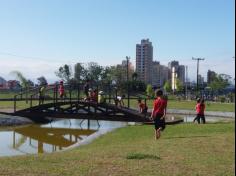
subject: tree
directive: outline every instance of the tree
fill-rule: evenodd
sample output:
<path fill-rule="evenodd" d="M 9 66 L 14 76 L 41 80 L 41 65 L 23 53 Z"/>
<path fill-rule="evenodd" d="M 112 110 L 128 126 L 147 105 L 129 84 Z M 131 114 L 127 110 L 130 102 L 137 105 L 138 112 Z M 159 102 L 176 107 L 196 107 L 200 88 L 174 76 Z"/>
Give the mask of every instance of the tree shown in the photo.
<path fill-rule="evenodd" d="M 23 76 L 23 74 L 21 72 L 17 71 L 12 71 L 11 74 L 15 75 L 17 80 L 21 82 L 20 83 L 22 87 L 22 88 L 26 89 L 26 103 L 28 103 L 28 91 L 27 90 L 29 89 L 30 85 L 29 79 L 28 81 L 27 78 Z"/>
<path fill-rule="evenodd" d="M 230 85 L 230 82 L 231 76 L 224 74 L 217 74 L 213 80 L 209 85 L 210 88 L 211 86 L 212 90 L 217 91 L 219 91 L 225 88 Z"/>
<path fill-rule="evenodd" d="M 17 80 L 20 81 L 20 86 L 21 84 L 22 88 L 28 88 L 29 86 L 29 84 L 27 83 L 29 83 L 26 77 L 24 77 L 22 73 L 18 71 L 13 71 L 9 74 L 11 74 L 15 75 Z"/>
<path fill-rule="evenodd" d="M 84 71 L 84 67 L 80 64 L 82 63 L 76 63 L 74 67 L 74 78 L 77 83 L 79 83 L 82 78 L 84 75 L 83 76 Z"/>
<path fill-rule="evenodd" d="M 154 97 L 154 91 L 151 84 L 148 84 L 146 90 L 147 95 L 149 98 Z"/>
<path fill-rule="evenodd" d="M 165 82 L 164 86 L 164 90 L 169 93 L 172 91 L 171 84 L 169 80 Z"/>
<path fill-rule="evenodd" d="M 48 84 L 46 78 L 44 76 L 40 76 L 42 77 L 37 78 L 39 86 L 46 85 Z"/>
<path fill-rule="evenodd" d="M 107 67 L 103 68 L 103 70 L 101 74 L 101 81 L 105 83 L 111 83 L 112 79 L 112 71 L 111 67 Z"/>
<path fill-rule="evenodd" d="M 135 81 L 136 81 L 138 76 L 137 72 L 134 72 L 132 75 L 132 80 Z"/>
<path fill-rule="evenodd" d="M 60 67 L 58 71 L 55 72 L 56 76 L 57 76 L 63 80 L 63 81 L 68 83 L 70 81 L 72 73 L 71 68 L 69 65 L 65 64 L 65 65 Z"/>
<path fill-rule="evenodd" d="M 183 89 L 184 87 L 182 82 L 178 79 L 176 79 L 176 88 L 177 92 L 179 92 L 183 91 Z"/>
<path fill-rule="evenodd" d="M 29 79 L 27 81 L 28 86 L 30 87 L 34 87 L 34 82 Z"/>
<path fill-rule="evenodd" d="M 88 62 L 87 74 L 87 78 L 90 80 L 96 81 L 101 80 L 101 76 L 103 69 L 103 67 L 94 62 L 90 62 L 89 64 Z"/>

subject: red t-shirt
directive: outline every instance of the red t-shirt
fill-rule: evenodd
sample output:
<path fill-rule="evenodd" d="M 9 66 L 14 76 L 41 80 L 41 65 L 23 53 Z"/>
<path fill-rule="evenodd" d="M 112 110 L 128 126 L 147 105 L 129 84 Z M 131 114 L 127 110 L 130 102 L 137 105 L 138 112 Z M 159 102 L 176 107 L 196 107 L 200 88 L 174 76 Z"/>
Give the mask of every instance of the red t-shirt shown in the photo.
<path fill-rule="evenodd" d="M 63 85 L 59 85 L 59 92 L 60 94 L 64 94 L 64 86 Z"/>
<path fill-rule="evenodd" d="M 146 110 L 144 109 L 148 107 L 144 105 L 146 104 L 142 103 L 139 103 L 139 108 L 142 110 Z"/>
<path fill-rule="evenodd" d="M 158 99 L 154 100 L 154 104 L 153 109 L 155 117 L 158 113 L 159 114 L 164 115 L 166 107 L 167 107 L 167 100 L 162 98 L 156 98 Z"/>
<path fill-rule="evenodd" d="M 197 103 L 196 108 L 196 113 L 200 115 L 204 115 L 205 105 L 206 104 Z"/>

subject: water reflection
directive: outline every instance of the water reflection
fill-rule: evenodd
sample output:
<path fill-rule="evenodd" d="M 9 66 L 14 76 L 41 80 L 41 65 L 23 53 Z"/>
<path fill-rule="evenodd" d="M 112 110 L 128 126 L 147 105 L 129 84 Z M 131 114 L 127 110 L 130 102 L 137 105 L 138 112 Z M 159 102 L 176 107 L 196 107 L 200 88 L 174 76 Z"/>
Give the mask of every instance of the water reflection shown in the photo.
<path fill-rule="evenodd" d="M 11 130 L 7 131 L 0 131 L 0 156 L 7 156 L 27 154 L 40 153 L 48 153 L 57 151 L 62 150 L 68 147 L 85 140 L 89 136 L 99 131 L 124 126 L 128 123 L 124 122 L 117 122 L 86 120 L 82 120 L 63 120 L 55 121 L 51 123 L 44 125 L 31 125 L 23 127 L 16 127 Z"/>

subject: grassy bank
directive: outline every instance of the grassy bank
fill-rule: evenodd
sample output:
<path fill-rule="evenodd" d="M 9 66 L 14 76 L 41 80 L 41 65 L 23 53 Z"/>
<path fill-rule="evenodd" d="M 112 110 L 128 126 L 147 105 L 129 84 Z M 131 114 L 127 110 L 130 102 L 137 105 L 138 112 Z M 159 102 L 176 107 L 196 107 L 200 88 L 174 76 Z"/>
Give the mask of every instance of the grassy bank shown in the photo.
<path fill-rule="evenodd" d="M 206 176 L 219 175 L 234 175 L 235 161 L 235 138 L 235 128 L 234 123 L 218 123 L 216 124 L 197 125 L 195 124 L 184 124 L 172 126 L 167 126 L 160 140 L 156 141 L 154 139 L 152 126 L 131 126 L 119 129 L 106 135 L 101 137 L 90 144 L 86 146 L 68 151 L 57 153 L 26 156 L 10 157 L 6 157 L 0 158 L 0 170 L 2 175 L 80 175 L 96 176 L 113 175 L 147 176 L 158 175 L 162 176 L 185 175 L 202 175 Z"/>

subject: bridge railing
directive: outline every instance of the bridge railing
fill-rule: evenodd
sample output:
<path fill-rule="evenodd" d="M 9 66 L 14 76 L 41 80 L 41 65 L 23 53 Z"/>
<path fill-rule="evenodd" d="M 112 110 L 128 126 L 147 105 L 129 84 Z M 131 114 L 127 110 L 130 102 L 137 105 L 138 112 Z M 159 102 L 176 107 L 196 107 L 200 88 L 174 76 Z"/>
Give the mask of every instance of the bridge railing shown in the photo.
<path fill-rule="evenodd" d="M 38 92 L 39 88 L 37 86 L 36 88 L 30 89 L 26 89 L 23 91 L 22 91 L 18 94 L 14 95 L 14 111 L 15 113 L 17 107 L 19 109 L 21 108 L 25 108 L 26 104 L 28 104 L 31 94 L 32 93 Z M 17 106 L 17 102 L 21 103 L 19 104 L 21 105 Z"/>
<path fill-rule="evenodd" d="M 54 109 L 56 109 L 58 101 L 59 102 L 69 102 L 72 106 L 72 103 L 80 100 L 84 100 L 86 97 L 84 91 L 84 84 L 64 84 L 64 94 L 61 98 L 59 92 L 59 84 L 54 84 L 50 85 L 47 85 L 45 90 L 44 93 L 44 98 L 42 101 L 40 98 L 40 88 L 42 87 L 37 87 L 20 93 L 14 96 L 14 111 L 22 109 L 29 108 L 47 103 L 54 103 Z M 116 100 L 118 95 L 119 96 L 126 95 L 123 99 L 125 104 L 125 107 L 130 108 L 130 106 L 134 107 L 138 107 L 138 103 L 134 100 L 142 99 L 146 105 L 148 100 L 145 95 L 142 95 L 132 94 L 131 90 L 128 97 L 125 91 L 120 90 L 115 86 L 108 83 L 97 83 L 99 84 L 90 85 L 90 88 L 97 91 L 97 96 L 101 90 L 102 91 L 104 92 L 104 97 L 107 103 L 111 104 L 115 104 L 115 100 Z M 23 100 L 25 100 L 25 104 L 23 106 Z M 18 102 L 20 102 L 18 107 L 17 104 Z M 27 102 L 29 101 L 30 103 Z"/>

